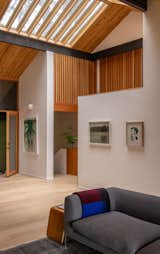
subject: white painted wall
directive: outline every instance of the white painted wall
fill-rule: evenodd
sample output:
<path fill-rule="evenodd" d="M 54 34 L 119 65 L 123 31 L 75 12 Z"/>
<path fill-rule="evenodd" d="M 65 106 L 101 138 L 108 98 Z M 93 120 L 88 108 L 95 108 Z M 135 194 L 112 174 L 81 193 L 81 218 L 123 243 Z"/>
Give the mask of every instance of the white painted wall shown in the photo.
<path fill-rule="evenodd" d="M 39 53 L 38 55 L 22 75 L 20 79 L 19 92 L 19 100 L 20 122 L 20 142 L 19 157 L 20 173 L 37 177 L 48 179 L 53 179 L 53 54 L 48 52 L 45 53 Z M 39 155 L 34 155 L 24 153 L 23 148 L 23 120 L 28 117 L 32 117 L 37 115 L 38 119 L 38 126 L 39 148 Z M 27 107 L 29 103 L 33 103 L 34 107 L 32 111 L 29 111 Z"/>
<path fill-rule="evenodd" d="M 122 91 L 105 94 L 101 94 L 92 96 L 80 97 L 78 106 L 79 112 L 79 124 L 78 128 L 79 136 L 79 185 L 89 187 L 106 186 L 115 186 L 160 195 L 160 186 L 159 182 L 160 176 L 160 104 L 160 73 L 159 69 L 160 63 L 160 34 L 157 29 L 160 23 L 160 17 L 159 13 L 160 7 L 160 0 L 149 0 L 149 9 L 144 15 L 143 19 L 144 35 L 144 74 L 144 88 L 140 89 Z M 92 120 L 104 120 L 111 119 L 112 125 L 112 148 L 91 147 L 89 144 L 89 133 L 88 122 Z M 145 125 L 145 147 L 141 150 L 129 150 L 125 143 L 125 125 L 126 121 L 144 121 Z"/>
<path fill-rule="evenodd" d="M 136 11 L 132 12 L 126 17 L 124 19 L 106 38 L 98 45 L 94 51 L 95 52 L 99 51 L 116 46 L 124 43 L 138 39 L 143 37 L 143 17 L 141 12 L 134 12 Z"/>

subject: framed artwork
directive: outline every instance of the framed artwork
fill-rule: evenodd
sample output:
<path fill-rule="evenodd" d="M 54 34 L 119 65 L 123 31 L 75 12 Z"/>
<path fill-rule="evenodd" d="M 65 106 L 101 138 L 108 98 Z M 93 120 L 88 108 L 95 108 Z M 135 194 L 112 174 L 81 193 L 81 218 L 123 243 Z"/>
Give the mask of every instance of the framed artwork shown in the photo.
<path fill-rule="evenodd" d="M 101 121 L 97 122 L 91 122 L 89 123 L 90 137 L 90 144 L 99 145 L 110 145 L 111 128 L 111 125 L 109 121 Z"/>
<path fill-rule="evenodd" d="M 126 143 L 128 147 L 138 148 L 139 147 L 143 147 L 144 145 L 144 122 L 127 122 L 126 125 Z"/>
<path fill-rule="evenodd" d="M 35 154 L 38 154 L 38 121 L 37 117 L 32 117 L 34 118 L 28 118 L 24 120 L 24 152 Z"/>

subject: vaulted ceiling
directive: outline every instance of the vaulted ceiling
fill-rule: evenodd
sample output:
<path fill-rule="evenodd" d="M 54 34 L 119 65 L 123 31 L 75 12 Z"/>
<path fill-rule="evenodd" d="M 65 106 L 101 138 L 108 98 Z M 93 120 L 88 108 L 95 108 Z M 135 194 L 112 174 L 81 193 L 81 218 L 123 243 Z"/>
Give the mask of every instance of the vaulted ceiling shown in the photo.
<path fill-rule="evenodd" d="M 17 34 L 60 45 L 88 52 L 92 52 L 105 37 L 121 22 L 123 18 L 127 16 L 131 10 L 131 8 L 117 0 L 0 0 L 0 28 L 1 30 Z"/>
<path fill-rule="evenodd" d="M 36 55 L 37 55 L 38 51 L 35 50 L 30 48 L 15 46 L 17 45 L 12 45 L 5 43 L 0 43 L 0 80 L 9 80 L 18 81 L 19 78 L 27 67 L 33 60 Z"/>

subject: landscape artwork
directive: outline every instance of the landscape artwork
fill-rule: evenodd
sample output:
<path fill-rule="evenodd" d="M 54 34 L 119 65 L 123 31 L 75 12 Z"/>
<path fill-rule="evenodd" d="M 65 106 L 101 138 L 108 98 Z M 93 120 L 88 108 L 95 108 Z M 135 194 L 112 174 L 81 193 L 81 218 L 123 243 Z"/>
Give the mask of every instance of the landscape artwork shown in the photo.
<path fill-rule="evenodd" d="M 109 121 L 106 121 L 102 122 L 91 122 L 89 123 L 90 133 L 90 144 L 95 144 L 106 145 L 110 145 L 110 123 Z"/>

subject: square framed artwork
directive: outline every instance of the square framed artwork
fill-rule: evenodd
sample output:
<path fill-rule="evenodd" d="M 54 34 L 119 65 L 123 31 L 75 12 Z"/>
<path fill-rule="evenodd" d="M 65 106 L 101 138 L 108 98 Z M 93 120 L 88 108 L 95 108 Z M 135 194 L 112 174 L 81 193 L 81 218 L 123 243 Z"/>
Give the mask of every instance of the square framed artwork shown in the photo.
<path fill-rule="evenodd" d="M 36 117 L 32 117 L 34 118 L 28 118 L 24 119 L 23 125 L 24 131 L 24 152 L 33 154 L 37 154 L 39 153 L 38 144 L 38 118 Z"/>
<path fill-rule="evenodd" d="M 89 122 L 90 138 L 90 144 L 93 145 L 98 145 L 109 146 L 111 143 L 111 126 L 110 121 L 98 121 L 94 122 Z"/>
<path fill-rule="evenodd" d="M 144 122 L 127 122 L 126 125 L 126 143 L 128 147 L 138 148 L 143 147 L 144 147 Z"/>

